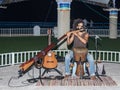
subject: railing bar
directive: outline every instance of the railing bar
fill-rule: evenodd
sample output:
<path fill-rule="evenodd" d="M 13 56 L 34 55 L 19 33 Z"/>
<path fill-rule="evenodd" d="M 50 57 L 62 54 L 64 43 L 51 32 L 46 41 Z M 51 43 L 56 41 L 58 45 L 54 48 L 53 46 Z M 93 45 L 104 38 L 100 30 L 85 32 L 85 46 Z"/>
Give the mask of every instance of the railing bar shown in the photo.
<path fill-rule="evenodd" d="M 1 63 L 3 67 L 3 53 L 1 56 Z"/>
<path fill-rule="evenodd" d="M 12 57 L 15 59 L 17 59 L 17 60 L 13 60 L 13 63 L 16 64 L 24 62 L 26 62 L 27 59 L 31 59 L 30 58 L 35 56 L 35 54 L 36 54 L 41 51 L 25 51 L 23 52 L 15 52 L 9 53 L 0 54 L 1 61 L 1 65 L 0 66 L 11 65 L 12 64 L 11 61 Z M 102 61 L 113 62 L 118 62 L 119 64 L 120 60 L 120 52 L 116 51 L 98 51 L 99 58 L 100 57 L 102 56 L 102 58 L 100 58 Z M 59 55 L 62 56 L 60 55 L 64 56 L 70 51 L 68 50 L 54 50 L 57 54 L 58 55 Z M 89 50 L 89 54 L 90 53 L 94 55 L 96 54 L 96 51 L 94 50 Z M 12 53 L 14 54 L 11 58 Z M 25 58 L 24 59 L 24 60 L 21 59 Z"/>
<path fill-rule="evenodd" d="M 117 55 L 116 51 L 115 53 L 115 63 L 117 60 L 116 59 Z"/>
<path fill-rule="evenodd" d="M 22 62 L 22 56 L 23 56 L 21 51 L 20 56 L 20 61 L 18 62 Z"/>
<path fill-rule="evenodd" d="M 26 53 L 28 52 L 25 52 L 24 56 L 24 60 L 26 63 Z"/>

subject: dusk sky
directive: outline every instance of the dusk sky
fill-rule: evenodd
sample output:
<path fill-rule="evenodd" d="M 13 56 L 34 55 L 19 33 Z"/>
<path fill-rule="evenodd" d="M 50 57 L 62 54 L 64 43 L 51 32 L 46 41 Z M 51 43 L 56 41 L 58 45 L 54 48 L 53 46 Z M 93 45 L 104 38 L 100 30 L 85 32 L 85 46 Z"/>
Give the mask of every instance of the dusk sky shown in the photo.
<path fill-rule="evenodd" d="M 8 8 L 6 9 L 0 9 L 0 21 L 29 21 L 33 22 L 31 21 L 47 22 L 56 22 L 57 20 L 57 4 L 55 0 L 28 0 L 30 1 L 21 2 L 8 5 Z M 95 21 L 101 22 L 104 21 L 108 21 L 109 19 L 109 12 L 105 12 L 102 7 L 98 6 L 91 5 L 77 1 L 72 0 L 74 1 L 71 4 L 71 20 L 75 19 L 76 18 L 85 18 L 89 20 L 92 19 Z M 120 6 L 120 0 L 118 0 L 117 5 L 117 7 Z M 120 15 L 119 16 L 120 18 Z"/>

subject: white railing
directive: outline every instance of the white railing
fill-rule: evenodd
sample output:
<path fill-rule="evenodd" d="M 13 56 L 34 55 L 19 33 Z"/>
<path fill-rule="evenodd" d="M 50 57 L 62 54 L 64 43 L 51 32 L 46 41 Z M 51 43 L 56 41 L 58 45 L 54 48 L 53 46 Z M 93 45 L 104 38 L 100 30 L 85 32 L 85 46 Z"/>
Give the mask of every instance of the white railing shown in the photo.
<path fill-rule="evenodd" d="M 8 36 L 6 37 L 21 36 L 36 36 L 47 35 L 47 32 L 48 28 L 51 28 L 53 33 L 54 32 L 58 31 L 57 30 L 57 22 L 0 22 L 0 37 L 4 37 Z M 108 37 L 109 35 L 109 23 L 107 22 L 94 22 L 92 28 L 89 24 L 87 27 L 88 29 L 88 33 L 89 31 L 91 36 L 91 34 L 94 35 L 92 34 L 96 35 L 99 35 L 104 37 Z M 118 37 L 120 37 L 120 23 L 117 24 L 118 33 Z M 54 30 L 55 28 L 55 31 Z"/>
<path fill-rule="evenodd" d="M 21 36 L 36 36 L 36 30 L 35 30 L 32 28 L 0 28 L 0 37 L 8 37 Z M 37 36 L 47 36 L 48 35 L 47 32 L 48 28 L 41 28 L 39 31 L 38 29 Z"/>
<path fill-rule="evenodd" d="M 3 37 L 7 37 L 20 36 L 33 36 L 33 28 L 0 28 L 0 36 Z"/>
<path fill-rule="evenodd" d="M 97 51 L 97 61 L 99 59 L 105 62 L 113 62 L 120 63 L 120 52 L 116 51 L 99 51 L 101 50 Z M 89 53 L 91 53 L 94 57 L 96 60 L 96 50 L 90 50 Z"/>
<path fill-rule="evenodd" d="M 7 37 L 22 36 L 36 36 L 35 31 L 33 28 L 0 28 L 0 37 Z M 88 29 L 88 34 L 89 32 L 90 36 L 98 35 L 102 37 L 109 37 L 109 29 Z M 47 30 L 48 32 L 48 28 L 41 28 L 40 31 L 37 32 L 37 36 L 47 36 L 48 35 Z M 120 31 L 118 28 L 117 33 L 118 35 L 116 36 L 120 37 Z M 54 34 L 55 36 L 54 29 L 55 28 L 51 28 L 53 36 Z"/>
<path fill-rule="evenodd" d="M 41 51 L 25 51 L 23 52 L 18 52 L 6 53 L 0 54 L 0 66 L 4 66 L 11 65 L 20 64 L 27 61 L 28 60 L 33 57 L 39 52 Z M 108 62 L 113 62 L 120 63 L 120 52 L 114 51 L 97 51 L 98 53 L 97 52 L 97 56 L 101 61 Z M 64 57 L 66 54 L 67 52 L 68 54 L 69 50 L 53 50 L 55 51 L 57 55 L 62 56 Z M 94 50 L 89 50 L 89 54 L 90 52 L 96 59 L 96 51 Z"/>

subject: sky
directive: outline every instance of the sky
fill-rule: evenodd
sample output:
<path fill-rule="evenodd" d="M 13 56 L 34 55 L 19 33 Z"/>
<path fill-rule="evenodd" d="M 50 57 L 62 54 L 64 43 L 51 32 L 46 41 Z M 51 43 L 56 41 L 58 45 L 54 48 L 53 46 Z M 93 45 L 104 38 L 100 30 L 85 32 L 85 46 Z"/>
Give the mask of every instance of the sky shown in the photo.
<path fill-rule="evenodd" d="M 6 5 L 8 6 L 7 9 L 0 9 L 0 21 L 16 21 L 37 22 L 35 21 L 42 22 L 56 22 L 57 20 L 57 2 L 54 0 L 30 0 L 28 1 L 22 2 Z M 71 21 L 77 18 L 81 18 L 83 19 L 85 18 L 89 20 L 92 19 L 93 21 L 100 22 L 107 21 L 105 22 L 109 21 L 109 12 L 105 12 L 102 7 L 98 6 L 91 5 L 77 1 L 73 1 L 71 4 L 71 8 L 70 15 Z M 117 7 L 120 6 L 120 0 L 118 0 L 117 5 Z"/>

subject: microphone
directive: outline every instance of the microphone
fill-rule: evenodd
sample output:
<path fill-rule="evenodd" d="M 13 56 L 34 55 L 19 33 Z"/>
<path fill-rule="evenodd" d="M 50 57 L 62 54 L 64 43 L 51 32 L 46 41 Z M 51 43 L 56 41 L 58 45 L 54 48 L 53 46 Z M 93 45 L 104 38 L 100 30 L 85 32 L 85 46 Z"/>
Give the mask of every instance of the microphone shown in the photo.
<path fill-rule="evenodd" d="M 98 39 L 103 40 L 97 35 L 95 35 L 95 39 Z"/>

